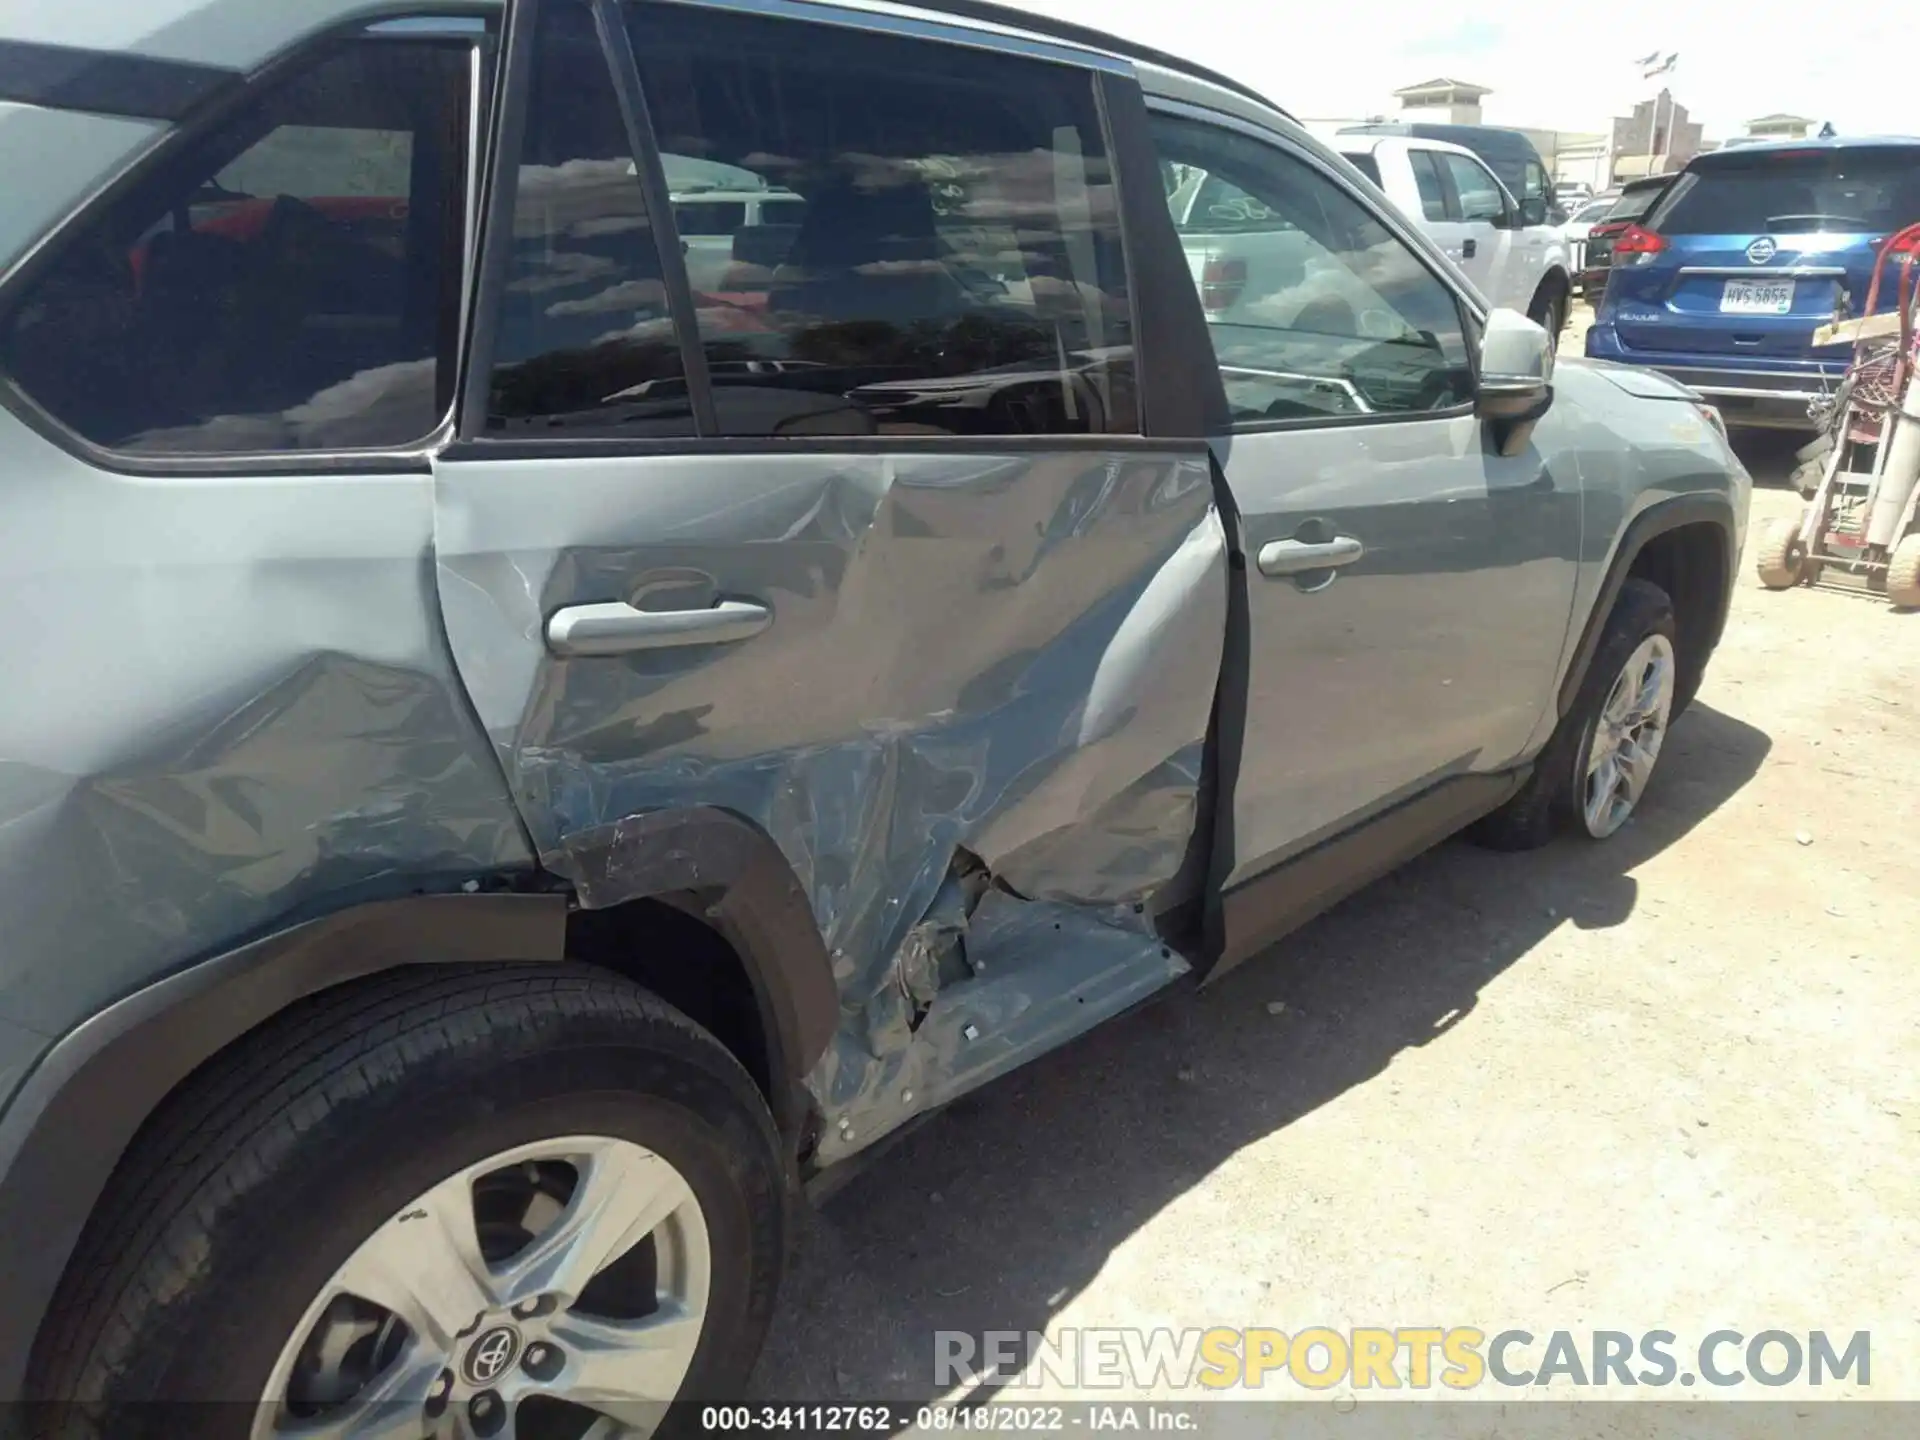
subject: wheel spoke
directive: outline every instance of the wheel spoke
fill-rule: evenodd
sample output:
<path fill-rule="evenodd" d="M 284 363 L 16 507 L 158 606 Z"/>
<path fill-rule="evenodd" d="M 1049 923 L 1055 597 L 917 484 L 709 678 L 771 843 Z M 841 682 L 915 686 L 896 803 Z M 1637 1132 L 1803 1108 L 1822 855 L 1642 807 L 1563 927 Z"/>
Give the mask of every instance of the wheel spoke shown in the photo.
<path fill-rule="evenodd" d="M 630 1146 L 607 1144 L 583 1157 L 576 1189 L 561 1217 L 507 1263 L 497 1285 L 506 1303 L 544 1294 L 555 1295 L 564 1303 L 575 1300 L 599 1271 L 633 1246 L 694 1197 L 674 1167 L 658 1157 Z"/>
<path fill-rule="evenodd" d="M 386 1223 L 354 1255 L 336 1279 L 334 1288 L 373 1302 L 398 1315 L 415 1334 L 445 1348 L 493 1302 L 478 1241 L 470 1183 L 464 1173 L 443 1182 Z"/>
<path fill-rule="evenodd" d="M 1608 751 L 1590 773 L 1588 780 L 1588 794 L 1586 810 L 1590 828 L 1606 826 L 1610 819 L 1616 793 L 1622 780 L 1621 768 L 1613 751 Z"/>
<path fill-rule="evenodd" d="M 1602 711 L 1603 720 L 1615 725 L 1627 723 L 1632 710 L 1632 702 L 1636 692 L 1630 672 L 1624 672 L 1617 677 Z"/>
<path fill-rule="evenodd" d="M 1640 677 L 1634 698 L 1632 712 L 1636 721 L 1659 715 L 1670 672 L 1670 665 L 1664 655 L 1656 653 L 1649 657 Z"/>
<path fill-rule="evenodd" d="M 1637 802 L 1649 779 L 1657 757 L 1657 746 L 1645 746 L 1638 739 L 1628 738 L 1622 741 L 1618 754 L 1625 783 L 1626 798 L 1631 802 Z"/>
<path fill-rule="evenodd" d="M 686 1377 L 702 1328 L 701 1314 L 667 1302 L 659 1311 L 641 1320 L 621 1321 L 570 1313 L 558 1319 L 551 1333 L 568 1356 L 568 1368 L 561 1382 L 567 1400 L 594 1409 L 644 1433 L 656 1426 Z"/>

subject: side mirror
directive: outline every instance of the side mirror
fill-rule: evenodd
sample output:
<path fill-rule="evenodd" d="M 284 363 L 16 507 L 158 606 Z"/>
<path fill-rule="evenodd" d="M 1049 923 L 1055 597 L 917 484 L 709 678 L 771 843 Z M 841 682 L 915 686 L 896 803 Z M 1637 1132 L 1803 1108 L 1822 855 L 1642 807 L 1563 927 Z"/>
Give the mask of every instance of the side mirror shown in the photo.
<path fill-rule="evenodd" d="M 1523 226 L 1537 226 L 1547 223 L 1547 201 L 1541 197 L 1523 198 L 1519 203 L 1519 223 Z"/>
<path fill-rule="evenodd" d="M 1501 455 L 1517 455 L 1525 448 L 1535 423 L 1547 413 L 1553 401 L 1552 376 L 1554 360 L 1553 344 L 1545 329 L 1514 310 L 1494 309 L 1489 314 L 1481 342 L 1475 413 L 1485 421 Z"/>

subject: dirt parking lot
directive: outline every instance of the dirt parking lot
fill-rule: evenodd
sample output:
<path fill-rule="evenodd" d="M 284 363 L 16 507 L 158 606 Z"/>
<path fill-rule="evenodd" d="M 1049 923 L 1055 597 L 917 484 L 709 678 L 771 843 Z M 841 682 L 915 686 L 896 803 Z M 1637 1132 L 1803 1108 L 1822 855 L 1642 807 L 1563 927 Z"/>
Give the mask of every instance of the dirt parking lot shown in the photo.
<path fill-rule="evenodd" d="M 765 1399 L 932 1398 L 932 1331 L 1110 1326 L 1419 1325 L 1676 1331 L 1685 1346 L 1713 1329 L 1872 1332 L 1871 1383 L 1732 1394 L 1920 1399 L 1914 1261 L 1920 1250 L 1920 996 L 1914 970 L 1920 896 L 1920 617 L 1842 592 L 1764 593 L 1743 567 L 1727 634 L 1695 708 L 1676 726 L 1641 814 L 1615 841 L 1504 857 L 1452 842 L 1356 897 L 1202 995 L 1177 994 L 971 1097 L 897 1146 L 814 1217 L 755 1389 Z M 1753 523 L 1793 509 L 1787 444 L 1742 444 L 1759 481 Z M 1703 1386 L 1660 1391 L 1666 1398 L 1726 1396 Z"/>

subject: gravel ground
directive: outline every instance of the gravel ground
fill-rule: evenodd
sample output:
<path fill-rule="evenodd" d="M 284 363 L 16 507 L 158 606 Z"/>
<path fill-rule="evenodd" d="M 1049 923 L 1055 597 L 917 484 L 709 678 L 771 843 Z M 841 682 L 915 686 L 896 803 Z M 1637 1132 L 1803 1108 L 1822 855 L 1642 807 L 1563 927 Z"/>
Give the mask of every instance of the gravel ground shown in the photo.
<path fill-rule="evenodd" d="M 1833 590 L 1764 593 L 1743 567 L 1728 631 L 1696 706 L 1674 729 L 1642 812 L 1616 840 L 1503 857 L 1450 842 L 1364 892 L 1202 994 L 1178 993 L 970 1097 L 893 1148 L 814 1216 L 754 1388 L 762 1399 L 931 1398 L 935 1328 L 1042 1330 L 1069 1326 L 1416 1325 L 1676 1331 L 1683 1347 L 1716 1328 L 1872 1331 L 1872 1384 L 1732 1393 L 1920 1399 L 1920 1001 L 1911 964 L 1920 924 L 1920 617 Z M 1763 438 L 1742 446 L 1763 488 L 1785 480 L 1790 446 Z M 1753 523 L 1798 505 L 1784 488 L 1760 489 Z"/>

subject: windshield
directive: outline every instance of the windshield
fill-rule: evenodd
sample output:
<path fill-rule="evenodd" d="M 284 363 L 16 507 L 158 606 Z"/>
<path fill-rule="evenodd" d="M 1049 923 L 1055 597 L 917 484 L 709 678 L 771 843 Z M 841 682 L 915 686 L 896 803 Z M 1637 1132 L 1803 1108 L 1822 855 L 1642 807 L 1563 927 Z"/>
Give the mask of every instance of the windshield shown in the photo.
<path fill-rule="evenodd" d="M 1920 147 L 1760 152 L 1686 172 L 1667 191 L 1648 224 L 1664 234 L 1735 234 L 1777 232 L 1887 232 L 1920 220 Z"/>

